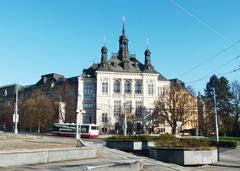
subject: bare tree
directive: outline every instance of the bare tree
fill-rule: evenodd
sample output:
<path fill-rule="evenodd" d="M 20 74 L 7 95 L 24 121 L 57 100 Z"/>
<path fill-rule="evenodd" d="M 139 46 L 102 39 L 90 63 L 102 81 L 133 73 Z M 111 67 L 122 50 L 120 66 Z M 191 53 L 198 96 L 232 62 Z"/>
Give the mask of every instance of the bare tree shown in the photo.
<path fill-rule="evenodd" d="M 177 122 L 181 121 L 184 126 L 187 122 L 191 121 L 192 117 L 196 112 L 196 97 L 191 95 L 184 87 L 178 84 L 171 84 L 169 88 L 163 93 L 159 97 L 157 101 L 155 103 L 155 108 L 153 114 L 155 122 L 155 124 L 161 123 L 163 119 L 167 122 L 172 129 L 172 134 L 176 134 L 177 124 Z"/>
<path fill-rule="evenodd" d="M 234 108 L 234 131 L 235 135 L 237 135 L 238 137 L 239 133 L 239 123 L 240 113 L 239 115 L 240 111 L 240 83 L 237 81 L 233 81 L 231 84 L 231 91 L 233 95 L 232 101 Z"/>
<path fill-rule="evenodd" d="M 47 130 L 51 125 L 55 118 L 53 117 L 55 116 L 54 103 L 53 103 L 47 98 L 43 96 L 35 96 L 32 98 L 27 100 L 23 105 L 23 110 L 21 120 L 21 126 L 25 129 L 30 129 L 30 131 L 33 129 L 37 129 L 39 133 L 41 130 L 42 129 Z"/>

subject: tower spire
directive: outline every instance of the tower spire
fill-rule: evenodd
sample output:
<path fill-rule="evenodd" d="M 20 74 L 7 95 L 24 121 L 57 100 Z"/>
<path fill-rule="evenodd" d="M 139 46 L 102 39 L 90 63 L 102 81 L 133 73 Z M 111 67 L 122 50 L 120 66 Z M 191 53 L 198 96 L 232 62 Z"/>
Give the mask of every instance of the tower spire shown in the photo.
<path fill-rule="evenodd" d="M 123 24 L 122 33 L 124 36 L 125 32 L 125 16 L 123 16 Z"/>
<path fill-rule="evenodd" d="M 124 61 L 128 59 L 128 52 L 129 54 L 128 47 L 128 39 L 126 35 L 125 34 L 125 18 L 123 15 L 123 24 L 122 31 L 122 35 L 120 35 L 119 40 L 119 50 L 118 55 L 119 53 L 119 60 L 120 58 L 123 62 Z"/>

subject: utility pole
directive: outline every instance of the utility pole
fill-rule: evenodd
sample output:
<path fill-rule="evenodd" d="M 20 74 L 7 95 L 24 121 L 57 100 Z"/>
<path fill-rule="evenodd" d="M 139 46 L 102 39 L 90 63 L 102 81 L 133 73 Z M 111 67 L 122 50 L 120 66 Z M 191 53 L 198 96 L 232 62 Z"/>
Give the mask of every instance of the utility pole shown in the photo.
<path fill-rule="evenodd" d="M 82 75 L 78 77 L 78 85 L 77 100 L 76 119 L 76 147 L 81 147 L 85 146 L 81 138 L 81 131 L 82 117 L 83 112 L 84 114 L 83 107 L 83 102 L 81 93 L 83 93 L 79 90 L 82 90 L 83 86 L 83 77 Z"/>
<path fill-rule="evenodd" d="M 217 108 L 216 99 L 216 95 L 215 88 L 213 88 L 214 101 L 214 105 L 215 119 L 215 133 L 217 146 L 218 156 L 218 162 L 220 158 L 219 157 L 219 136 L 218 121 Z"/>
<path fill-rule="evenodd" d="M 13 115 L 13 122 L 15 123 L 14 126 L 14 133 L 17 134 L 18 134 L 18 130 L 17 126 L 19 118 L 18 111 L 18 88 L 16 84 L 16 90 L 15 88 L 16 94 L 15 109 L 15 111 Z"/>

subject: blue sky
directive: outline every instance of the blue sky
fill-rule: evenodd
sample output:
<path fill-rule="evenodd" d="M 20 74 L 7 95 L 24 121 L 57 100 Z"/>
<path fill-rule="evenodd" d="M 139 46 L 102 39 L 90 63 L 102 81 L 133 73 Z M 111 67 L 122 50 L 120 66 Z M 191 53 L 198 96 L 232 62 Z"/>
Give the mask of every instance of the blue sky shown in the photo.
<path fill-rule="evenodd" d="M 100 62 L 100 50 L 104 42 L 104 34 L 106 37 L 106 45 L 108 49 L 108 57 L 114 52 L 118 52 L 118 38 L 121 33 L 122 23 L 122 16 L 126 17 L 126 33 L 129 39 L 129 47 L 130 53 L 135 53 L 138 59 L 143 62 L 144 60 L 144 52 L 146 48 L 146 39 L 148 38 L 150 43 L 149 48 L 152 53 L 152 62 L 157 70 L 167 78 L 177 78 L 183 80 L 187 85 L 191 85 L 196 91 L 203 91 L 208 80 L 194 81 L 200 79 L 216 74 L 221 74 L 238 68 L 240 63 L 240 58 L 233 59 L 240 54 L 240 24 L 239 20 L 240 14 L 240 0 L 203 0 L 199 1 L 193 0 L 125 0 L 118 1 L 110 0 L 89 0 L 85 1 L 77 0 L 0 0 L 0 85 L 15 83 L 26 85 L 35 83 L 39 80 L 41 75 L 51 73 L 58 73 L 68 77 L 80 75 L 83 69 L 88 67 L 94 62 Z M 240 71 L 224 75 L 230 81 L 239 79 Z"/>

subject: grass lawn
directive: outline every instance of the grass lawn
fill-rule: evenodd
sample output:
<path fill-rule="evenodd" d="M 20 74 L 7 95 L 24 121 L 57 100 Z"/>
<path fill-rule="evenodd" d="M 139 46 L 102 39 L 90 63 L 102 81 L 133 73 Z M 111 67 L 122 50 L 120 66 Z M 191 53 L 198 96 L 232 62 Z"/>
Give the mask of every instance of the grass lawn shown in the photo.
<path fill-rule="evenodd" d="M 227 142 L 237 142 L 238 145 L 240 145 L 240 137 L 234 137 L 224 136 L 220 136 L 219 139 L 220 141 Z"/>

